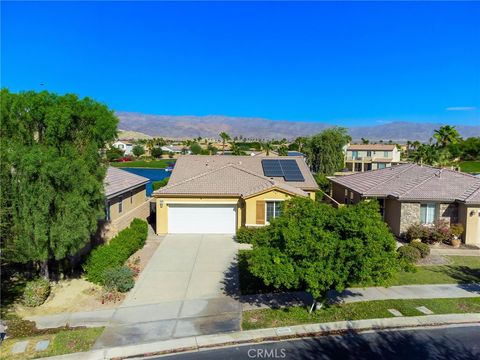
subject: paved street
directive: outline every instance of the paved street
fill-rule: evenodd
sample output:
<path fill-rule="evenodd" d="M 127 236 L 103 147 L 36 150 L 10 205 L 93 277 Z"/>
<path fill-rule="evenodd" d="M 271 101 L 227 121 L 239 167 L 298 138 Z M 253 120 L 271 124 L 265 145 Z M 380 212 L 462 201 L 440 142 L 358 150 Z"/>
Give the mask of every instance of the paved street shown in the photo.
<path fill-rule="evenodd" d="M 138 280 L 134 288 L 110 320 L 110 325 L 95 344 L 95 348 L 124 345 L 173 338 L 240 330 L 241 306 L 236 299 L 238 285 L 236 263 L 237 245 L 230 235 L 188 235 L 169 235 L 165 237 Z"/>
<path fill-rule="evenodd" d="M 217 360 L 280 359 L 294 360 L 307 359 L 320 359 L 385 360 L 403 359 L 414 360 L 475 360 L 480 358 L 480 324 L 475 326 L 456 327 L 454 326 L 439 328 L 394 331 L 368 332 L 359 334 L 353 333 L 347 335 L 322 337 L 270 343 L 230 347 L 213 350 L 208 350 L 161 357 L 155 357 L 150 359 L 175 360 Z"/>

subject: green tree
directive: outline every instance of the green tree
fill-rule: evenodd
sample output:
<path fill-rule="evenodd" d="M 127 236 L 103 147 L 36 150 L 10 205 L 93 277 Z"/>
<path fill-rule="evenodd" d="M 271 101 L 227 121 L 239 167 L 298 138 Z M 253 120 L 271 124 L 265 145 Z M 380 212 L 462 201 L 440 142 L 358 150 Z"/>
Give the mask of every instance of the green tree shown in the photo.
<path fill-rule="evenodd" d="M 325 175 L 331 175 L 335 172 L 341 170 L 344 164 L 344 155 L 343 148 L 351 139 L 345 128 L 337 127 L 339 128 L 329 128 L 314 136 L 308 139 L 307 144 L 305 148 L 307 157 L 307 161 L 314 173 L 321 173 Z"/>
<path fill-rule="evenodd" d="M 145 153 L 144 147 L 141 145 L 135 145 L 132 150 L 134 156 L 139 157 Z"/>
<path fill-rule="evenodd" d="M 267 228 L 254 235 L 253 248 L 248 260 L 250 271 L 270 286 L 294 290 L 305 290 L 311 293 L 316 300 L 325 298 L 329 290 L 341 291 L 354 284 L 373 285 L 385 285 L 391 277 L 400 267 L 397 259 L 395 239 L 382 219 L 376 201 L 362 202 L 356 205 L 335 209 L 327 205 L 304 198 L 294 198 L 284 204 L 282 216 L 273 220 Z"/>
<path fill-rule="evenodd" d="M 234 142 L 231 147 L 232 155 L 238 155 L 236 156 L 245 155 L 246 153 L 244 149 L 240 144 Z"/>
<path fill-rule="evenodd" d="M 162 151 L 161 147 L 153 147 L 151 150 L 151 155 L 155 158 L 159 159 L 162 158 L 163 154 L 163 149 Z"/>
<path fill-rule="evenodd" d="M 108 149 L 107 149 L 105 153 L 108 161 L 110 162 L 115 161 L 123 157 L 124 155 L 124 151 L 113 146 Z"/>
<path fill-rule="evenodd" d="M 6 192 L 2 191 L 2 206 L 10 210 L 8 214 L 2 212 L 1 225 L 12 230 L 2 236 L 2 259 L 17 263 L 36 263 L 44 277 L 49 277 L 48 261 L 61 260 L 76 253 L 88 243 L 92 234 L 97 230 L 98 222 L 104 215 L 104 179 L 107 167 L 102 164 L 100 150 L 116 138 L 118 119 L 107 107 L 89 98 L 80 99 L 71 93 L 61 96 L 46 92 L 27 92 L 15 94 L 5 89 L 1 91 L 1 177 L 2 188 L 7 188 Z"/>
<path fill-rule="evenodd" d="M 284 145 L 280 145 L 276 150 L 279 156 L 288 156 L 288 148 L 287 146 L 283 144 Z"/>
<path fill-rule="evenodd" d="M 369 140 L 365 138 L 361 137 L 363 138 L 361 138 L 362 144 L 369 144 Z"/>
<path fill-rule="evenodd" d="M 190 150 L 193 155 L 198 155 L 202 154 L 202 147 L 196 142 L 195 142 L 190 145 Z"/>
<path fill-rule="evenodd" d="M 229 135 L 225 132 L 221 132 L 219 135 L 222 140 L 222 154 L 224 154 L 225 150 L 225 148 L 226 142 L 230 140 L 231 139 L 230 135 Z"/>
<path fill-rule="evenodd" d="M 271 142 L 265 142 L 263 143 L 262 144 L 262 150 L 265 151 L 266 156 L 268 156 L 270 155 L 270 151 L 272 151 L 273 147 Z"/>
<path fill-rule="evenodd" d="M 451 144 L 457 143 L 460 139 L 460 136 L 458 132 L 455 127 L 456 126 L 445 125 L 436 130 L 434 130 L 434 138 L 436 139 L 437 145 L 443 148 Z"/>

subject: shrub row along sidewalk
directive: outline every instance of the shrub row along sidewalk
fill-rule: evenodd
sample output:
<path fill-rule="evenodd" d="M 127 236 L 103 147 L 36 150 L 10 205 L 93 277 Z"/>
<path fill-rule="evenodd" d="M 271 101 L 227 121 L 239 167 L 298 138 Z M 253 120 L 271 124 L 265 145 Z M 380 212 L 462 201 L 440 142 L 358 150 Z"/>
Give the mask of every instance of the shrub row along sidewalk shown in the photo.
<path fill-rule="evenodd" d="M 133 273 L 129 268 L 124 265 L 128 258 L 138 250 L 143 247 L 146 241 L 148 233 L 148 223 L 139 219 L 134 219 L 129 227 L 123 230 L 107 244 L 99 246 L 92 251 L 84 266 L 85 274 L 88 281 L 108 287 L 121 292 L 125 292 L 131 289 L 134 285 L 133 278 Z"/>

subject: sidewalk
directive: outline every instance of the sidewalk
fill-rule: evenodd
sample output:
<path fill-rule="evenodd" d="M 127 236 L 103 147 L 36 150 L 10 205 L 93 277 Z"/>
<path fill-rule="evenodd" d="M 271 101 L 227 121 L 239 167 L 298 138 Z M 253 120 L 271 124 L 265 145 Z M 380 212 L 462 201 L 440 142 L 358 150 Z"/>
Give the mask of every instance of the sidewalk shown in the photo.
<path fill-rule="evenodd" d="M 413 317 L 399 317 L 350 321 L 344 321 L 325 323 L 300 325 L 288 327 L 252 330 L 211 335 L 196 336 L 129 346 L 117 347 L 45 358 L 51 360 L 100 360 L 148 355 L 150 356 L 187 351 L 199 351 L 206 348 L 262 342 L 267 341 L 325 335 L 350 331 L 358 331 L 379 330 L 446 325 L 480 324 L 480 314 L 476 313 L 461 314 L 429 315 Z"/>
<path fill-rule="evenodd" d="M 84 326 L 88 327 L 136 324 L 165 319 L 166 303 L 139 306 L 123 307 L 116 309 L 61 314 L 39 317 L 29 317 L 28 320 L 35 321 L 39 329 L 66 326 Z M 343 302 L 347 303 L 364 301 L 398 299 L 458 298 L 473 297 L 480 297 L 480 284 L 445 284 L 441 285 L 416 285 L 384 287 L 356 288 L 350 288 L 339 294 L 333 291 L 329 293 L 329 298 L 336 302 Z M 312 299 L 310 295 L 304 292 L 284 293 L 241 296 L 240 301 L 243 311 L 273 307 L 299 306 L 312 303 Z M 225 314 L 232 311 L 228 308 Z"/>
<path fill-rule="evenodd" d="M 437 248 L 431 247 L 431 251 L 430 254 L 433 255 L 455 256 L 480 256 L 480 249 L 473 249 L 457 248 L 459 249 L 451 248 Z"/>

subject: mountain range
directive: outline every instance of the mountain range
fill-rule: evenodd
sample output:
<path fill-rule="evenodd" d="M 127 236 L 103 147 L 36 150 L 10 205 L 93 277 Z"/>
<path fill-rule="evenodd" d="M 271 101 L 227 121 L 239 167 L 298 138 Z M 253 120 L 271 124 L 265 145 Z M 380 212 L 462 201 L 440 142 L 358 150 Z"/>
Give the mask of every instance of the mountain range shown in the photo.
<path fill-rule="evenodd" d="M 333 126 L 327 123 L 315 122 L 281 121 L 248 117 L 233 117 L 217 115 L 199 116 L 184 116 L 154 115 L 131 112 L 115 112 L 120 121 L 119 128 L 125 131 L 132 131 L 155 137 L 174 138 L 180 139 L 201 137 L 206 138 L 212 137 L 217 138 L 219 133 L 225 131 L 232 137 L 241 135 L 246 138 L 259 139 L 284 138 L 293 139 L 299 136 L 309 136 Z M 399 142 L 412 141 L 427 141 L 432 137 L 434 130 L 445 124 L 439 123 L 418 123 L 397 121 L 371 126 L 360 126 L 348 127 L 349 133 L 355 141 L 364 138 L 374 141 L 382 140 L 386 141 L 391 140 Z M 480 126 L 457 125 L 456 127 L 462 137 L 480 136 Z"/>

